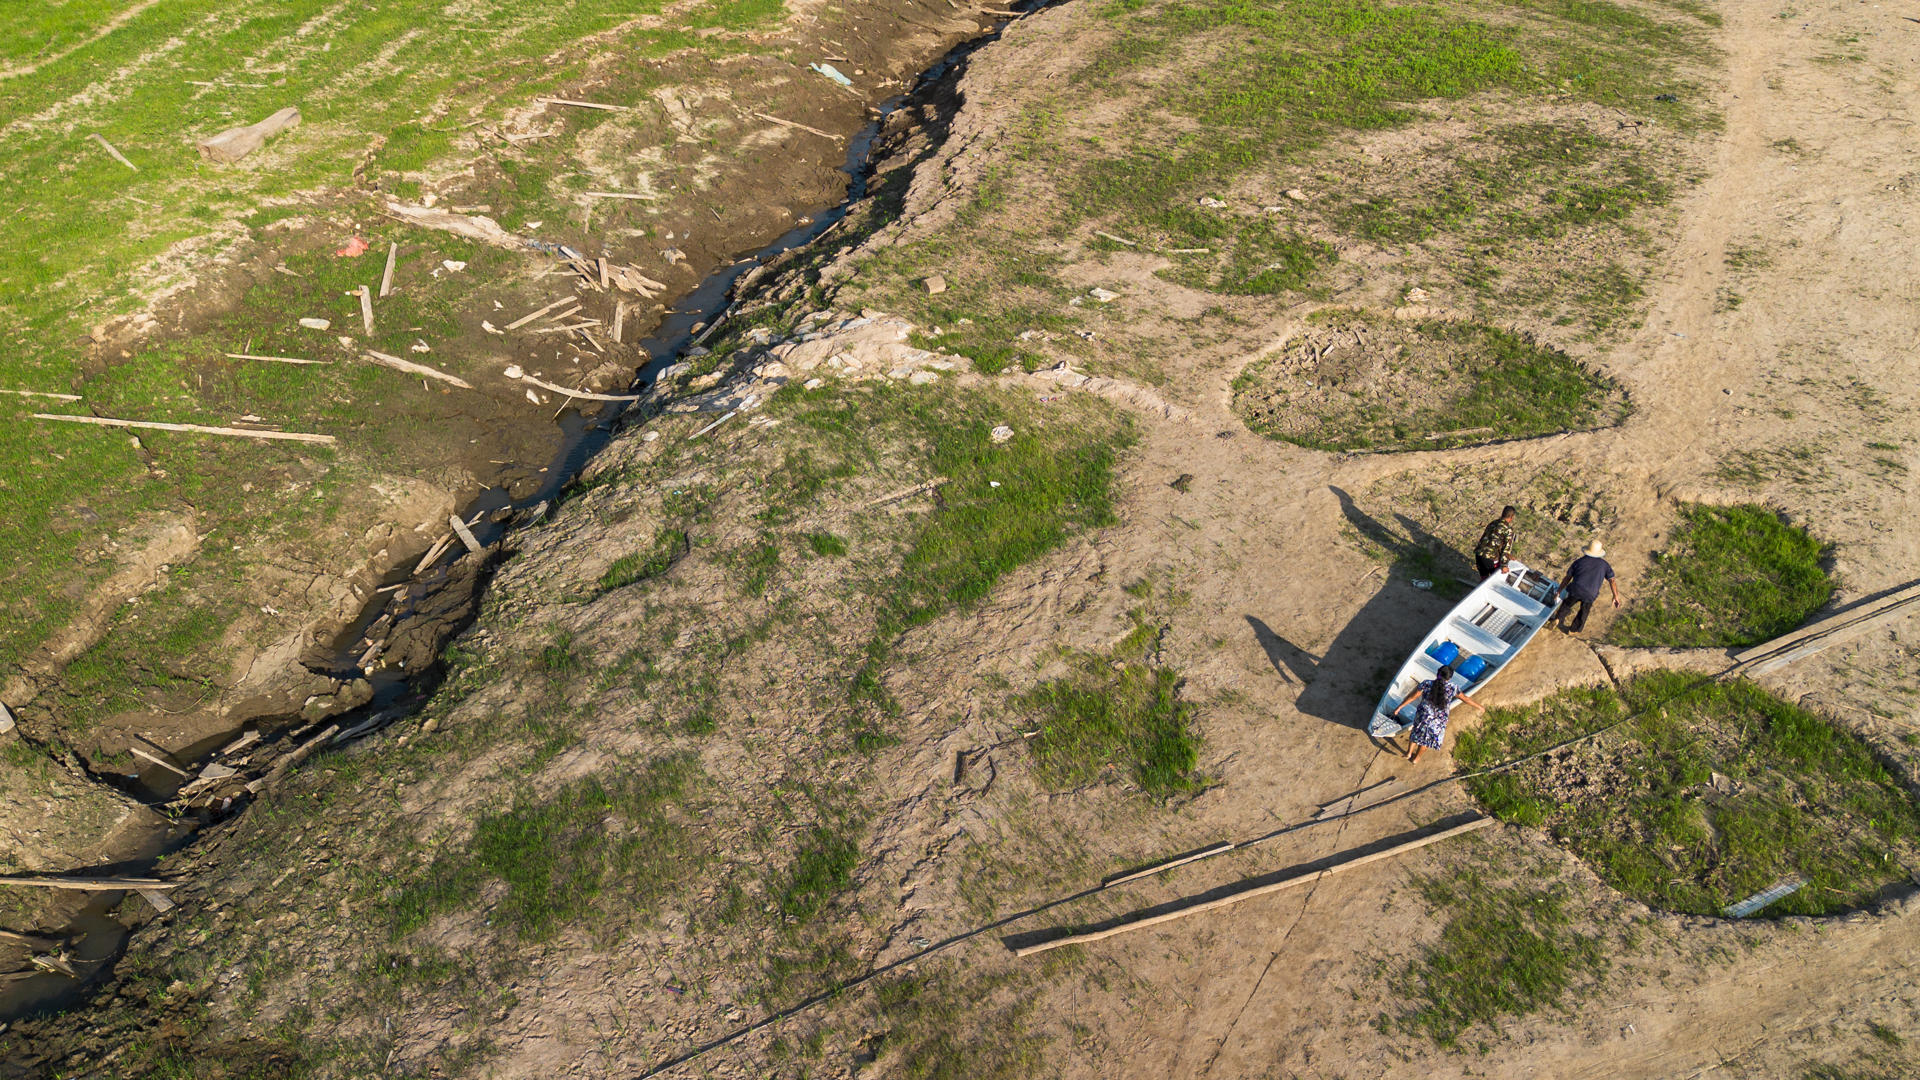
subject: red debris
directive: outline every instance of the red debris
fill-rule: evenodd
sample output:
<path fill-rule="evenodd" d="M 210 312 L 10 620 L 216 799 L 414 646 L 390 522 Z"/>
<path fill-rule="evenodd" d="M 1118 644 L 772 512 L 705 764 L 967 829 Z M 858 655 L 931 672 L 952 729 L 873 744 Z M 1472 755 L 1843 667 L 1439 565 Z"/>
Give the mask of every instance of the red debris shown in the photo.
<path fill-rule="evenodd" d="M 364 238 L 356 235 L 343 247 L 334 251 L 334 255 L 342 257 L 356 257 L 368 251 L 371 244 Z"/>

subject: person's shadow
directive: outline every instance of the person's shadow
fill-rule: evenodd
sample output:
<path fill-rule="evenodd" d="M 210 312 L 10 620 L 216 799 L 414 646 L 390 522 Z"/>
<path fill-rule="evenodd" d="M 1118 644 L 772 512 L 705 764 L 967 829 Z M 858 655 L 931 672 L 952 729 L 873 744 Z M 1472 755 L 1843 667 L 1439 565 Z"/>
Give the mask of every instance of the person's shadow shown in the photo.
<path fill-rule="evenodd" d="M 1405 658 L 1450 607 L 1449 596 L 1460 586 L 1453 576 L 1470 569 L 1470 564 L 1404 515 L 1396 515 L 1398 530 L 1365 514 L 1341 488 L 1331 488 L 1349 522 L 1364 537 L 1393 553 L 1394 561 L 1385 575 L 1369 574 L 1347 588 L 1370 588 L 1374 591 L 1318 658 L 1273 631 L 1265 622 L 1250 613 L 1245 617 L 1259 645 L 1282 679 L 1303 686 L 1295 705 L 1303 714 L 1364 731 L 1371 718 L 1374 705 Z M 1435 583 L 1435 590 L 1412 589 L 1407 580 L 1420 575 Z M 1328 582 L 1329 593 L 1338 593 L 1340 583 Z M 1443 580 L 1457 588 L 1440 590 Z"/>

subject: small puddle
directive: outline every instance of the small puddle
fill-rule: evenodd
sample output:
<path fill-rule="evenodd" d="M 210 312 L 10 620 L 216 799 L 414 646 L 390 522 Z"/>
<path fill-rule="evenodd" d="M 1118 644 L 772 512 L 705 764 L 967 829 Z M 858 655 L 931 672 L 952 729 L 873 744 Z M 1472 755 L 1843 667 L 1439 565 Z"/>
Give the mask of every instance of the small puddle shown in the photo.
<path fill-rule="evenodd" d="M 668 367 L 680 361 L 729 307 L 739 278 L 770 259 L 813 242 L 846 217 L 853 205 L 866 197 L 873 168 L 872 153 L 889 117 L 904 106 L 932 100 L 945 81 L 957 77 L 969 55 L 999 38 L 1011 18 L 953 48 L 920 75 L 912 89 L 873 106 L 875 118 L 850 140 L 843 170 L 848 176 L 847 193 L 838 203 L 819 209 L 775 241 L 715 271 L 673 305 L 663 322 L 639 344 L 650 358 L 634 379 L 630 393 L 638 393 Z M 414 713 L 440 684 L 442 664 L 411 672 L 390 666 L 363 672 L 357 652 L 366 630 L 385 616 L 401 624 L 449 579 L 452 562 L 444 557 L 425 576 L 413 576 L 410 566 L 396 570 L 382 587 L 412 581 L 424 586 L 378 595 L 340 635 L 327 672 L 367 679 L 374 689 L 370 702 L 324 721 L 347 731 L 374 720 L 382 725 Z M 0 1023 L 57 1012 L 82 1004 L 120 956 L 132 931 L 114 916 L 126 893 L 91 893 L 85 907 L 60 931 L 46 936 L 67 938 L 65 955 L 82 977 L 40 972 L 0 986 Z M 556 419 L 563 438 L 535 489 L 516 499 L 506 485 L 489 487 L 467 505 L 462 515 L 482 545 L 491 546 L 544 503 L 550 506 L 618 432 L 632 407 L 627 403 L 608 403 L 594 411 L 568 409 Z M 139 876 L 150 874 L 160 858 L 189 845 L 200 827 L 226 815 L 217 812 L 173 821 L 141 838 L 136 852 L 121 862 L 91 869 L 96 876 Z M 297 716 L 256 720 L 239 729 L 212 736 L 172 755 L 192 773 L 249 728 L 260 731 L 264 746 L 311 725 Z M 168 801 L 188 781 L 162 767 L 151 765 L 125 777 L 119 786 L 141 802 L 157 806 Z M 1065 0 L 1020 0 L 1009 7 L 1021 17 Z"/>

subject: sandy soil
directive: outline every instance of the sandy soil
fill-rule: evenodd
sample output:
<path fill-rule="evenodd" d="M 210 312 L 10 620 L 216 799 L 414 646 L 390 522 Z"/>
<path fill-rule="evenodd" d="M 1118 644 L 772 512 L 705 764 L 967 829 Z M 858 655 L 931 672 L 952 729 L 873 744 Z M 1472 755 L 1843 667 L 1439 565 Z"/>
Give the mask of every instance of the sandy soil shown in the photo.
<path fill-rule="evenodd" d="M 1619 428 L 1482 447 L 1403 455 L 1333 456 L 1252 434 L 1232 410 L 1232 377 L 1300 327 L 1307 307 L 1259 310 L 1219 346 L 1153 358 L 1163 384 L 1006 376 L 1044 400 L 1089 389 L 1130 411 L 1139 435 L 1121 474 L 1120 522 L 1009 575 L 983 605 L 910 632 L 888 685 L 905 717 L 899 743 L 879 755 L 865 795 L 881 808 L 863 844 L 852 936 L 864 961 L 916 960 L 925 946 L 1124 870 L 1215 841 L 1265 835 L 1367 785 L 1398 778 L 1418 795 L 1064 906 L 919 960 L 1004 986 L 948 1020 L 957 1040 L 995 1040 L 1008 995 L 1032 1005 L 1028 1023 L 1050 1037 L 1044 1074 L 1074 1077 L 1775 1077 L 1852 1061 L 1874 1046 L 1868 1022 L 1920 1038 L 1920 998 L 1910 990 L 1920 917 L 1907 897 L 1844 918 L 1746 923 L 1657 915 L 1624 900 L 1540 836 L 1508 828 L 1300 890 L 1093 945 L 1055 967 L 1013 958 L 1001 936 L 1092 922 L 1326 859 L 1473 809 L 1438 753 L 1413 766 L 1368 740 L 1362 728 L 1378 684 L 1447 605 L 1371 559 L 1352 538 L 1386 513 L 1371 495 L 1416 474 L 1472 468 L 1572 478 L 1608 497 L 1606 540 L 1629 598 L 1681 500 L 1770 502 L 1834 544 L 1843 603 L 1907 581 L 1916 565 L 1913 488 L 1920 243 L 1909 222 L 1919 162 L 1920 28 L 1869 4 L 1824 3 L 1789 17 L 1754 3 L 1726 8 L 1725 130 L 1709 143 L 1706 180 L 1680 201 L 1642 327 L 1592 360 L 1624 385 L 1637 411 Z M 1412 879 L 1472 864 L 1545 865 L 1579 888 L 1595 926 L 1645 920 L 1653 937 L 1570 1015 L 1528 1016 L 1465 1052 L 1383 1033 L 1376 1021 L 1396 1011 L 1380 977 L 1438 934 Z M 507 975 L 513 1001 L 485 1024 L 496 1050 L 486 1076 L 633 1075 L 755 1020 L 735 969 L 697 970 L 696 930 L 676 912 L 661 927 L 621 944 L 563 939 Z M 1126 585 L 1146 579 L 1160 589 L 1166 662 L 1184 672 L 1183 698 L 1203 703 L 1201 770 L 1220 782 L 1191 800 L 1153 808 L 1115 783 L 1057 792 L 1035 782 L 1003 686 L 1043 671 L 1061 646 L 1105 649 L 1133 628 Z M 638 601 L 582 612 L 553 597 L 582 587 L 648 534 L 650 523 L 615 513 L 612 494 L 566 508 L 558 532 L 507 568 L 490 633 L 533 650 L 561 625 L 618 638 L 640 617 Z M 1090 30 L 1069 7 L 1035 17 L 975 63 L 947 148 L 919 168 L 905 223 L 871 240 L 873 249 L 947 225 L 997 128 L 1018 112 L 1020 83 L 1043 76 L 1060 43 Z M 1915 773 L 1902 733 L 1920 719 L 1908 628 L 1898 626 L 1767 678 L 1768 687 L 1853 725 Z M 666 1075 L 781 1075 L 767 1041 L 826 1026 L 825 1073 L 884 1077 L 905 1071 L 897 1058 L 860 1056 L 881 1017 L 856 993 L 716 1049 Z M 1484 698 L 1496 705 L 1611 676 L 1588 643 L 1548 634 Z M 1154 276 L 1155 260 L 1130 256 L 1065 271 L 1119 289 L 1114 318 L 1149 323 L 1195 304 L 1193 293 Z M 779 778 L 797 735 L 767 731 L 705 751 L 743 790 Z M 457 1030 L 461 1008 L 432 1000 L 401 1016 L 401 1062 Z M 472 815 L 455 776 L 395 792 L 396 803 L 432 822 Z M 556 761 L 541 783 L 586 774 L 647 737 L 606 716 L 600 746 Z M 726 626 L 725 567 L 709 565 L 685 585 Z M 778 715 L 805 696 L 798 675 L 749 699 Z M 738 425 L 719 437 L 761 451 L 779 435 Z M 235 870 L 212 890 L 237 905 L 256 887 Z M 1775 465 L 1784 448 L 1813 446 L 1813 471 Z M 446 923 L 431 932 L 439 944 L 471 942 L 477 927 Z M 683 997 L 689 979 L 705 979 L 710 996 Z M 1391 308 L 1386 293 L 1342 301 Z M 827 277 L 855 278 L 854 254 Z"/>

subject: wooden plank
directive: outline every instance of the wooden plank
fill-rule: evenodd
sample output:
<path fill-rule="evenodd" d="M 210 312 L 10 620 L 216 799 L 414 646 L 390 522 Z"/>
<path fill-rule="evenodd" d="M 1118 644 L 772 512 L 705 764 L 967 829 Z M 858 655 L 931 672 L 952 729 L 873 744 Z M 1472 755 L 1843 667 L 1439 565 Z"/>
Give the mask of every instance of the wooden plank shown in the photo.
<path fill-rule="evenodd" d="M 428 550 L 411 573 L 416 576 L 422 573 L 441 557 L 453 541 L 454 537 L 450 534 L 439 538 Z"/>
<path fill-rule="evenodd" d="M 728 412 L 712 423 L 690 436 L 688 441 L 699 438 L 714 430 L 736 415 L 738 410 Z"/>
<path fill-rule="evenodd" d="M 1896 605 L 1901 605 L 1920 597 L 1920 582 L 1912 582 L 1876 599 L 1858 605 L 1769 641 L 1734 654 L 1733 658 L 1736 663 L 1746 664 L 1790 647 L 1806 639 L 1838 629 L 1858 620 L 1872 617 Z"/>
<path fill-rule="evenodd" d="M 639 200 L 656 200 L 658 196 L 651 194 L 640 193 L 587 191 L 582 194 L 586 197 L 593 198 Z"/>
<path fill-rule="evenodd" d="M 623 327 L 628 305 L 627 301 L 621 300 L 617 302 L 612 330 L 612 338 L 617 345 L 623 343 Z"/>
<path fill-rule="evenodd" d="M 783 119 L 779 117 L 756 111 L 750 114 L 760 119 L 785 127 L 806 132 L 838 143 L 844 141 L 843 137 L 803 124 Z"/>
<path fill-rule="evenodd" d="M 149 888 L 143 888 L 136 891 L 138 895 L 152 906 L 157 913 L 163 914 L 177 907 L 177 903 L 161 891 Z"/>
<path fill-rule="evenodd" d="M 99 426 L 156 430 L 314 443 L 330 445 L 338 442 L 334 436 L 318 434 L 232 428 L 201 425 L 138 421 L 110 418 L 61 414 L 32 414 L 35 419 L 90 424 Z"/>
<path fill-rule="evenodd" d="M 481 553 L 484 549 L 466 523 L 457 514 L 449 517 L 449 522 L 454 532 L 471 553 Z"/>
<path fill-rule="evenodd" d="M 42 397 L 64 401 L 77 401 L 82 400 L 80 395 L 22 390 L 0 389 L 0 393 L 18 396 Z"/>
<path fill-rule="evenodd" d="M 1160 914 L 1122 923 L 1102 930 L 1063 936 L 1013 950 L 1016 956 L 1023 957 L 1069 945 L 1096 941 L 1226 907 L 1250 899 L 1314 883 L 1335 875 L 1489 827 L 1498 822 L 1492 817 L 1482 816 L 1461 825 L 1380 851 L 1350 859 L 1316 871 L 1246 889 L 1221 897 Z"/>
<path fill-rule="evenodd" d="M 124 891 L 138 889 L 169 889 L 178 887 L 185 882 L 148 878 L 80 878 L 37 876 L 0 876 L 0 885 L 62 889 L 78 891 Z"/>
<path fill-rule="evenodd" d="M 266 774 L 247 783 L 246 787 L 249 793 L 257 794 L 322 747 L 340 729 L 336 723 L 328 726 L 312 739 L 278 760 Z"/>
<path fill-rule="evenodd" d="M 606 111 L 631 111 L 632 107 L 570 99 L 552 98 L 537 98 L 536 100 L 544 104 L 561 105 Z"/>
<path fill-rule="evenodd" d="M 393 279 L 396 267 L 398 248 L 397 242 L 392 242 L 390 247 L 379 291 L 379 295 L 384 298 L 390 295 L 393 289 Z"/>
<path fill-rule="evenodd" d="M 327 361 L 252 354 L 244 354 L 226 353 L 225 357 L 233 359 L 274 362 L 297 365 L 317 365 L 331 363 Z"/>
<path fill-rule="evenodd" d="M 546 382 L 531 376 L 522 376 L 520 381 L 529 383 L 554 393 L 564 394 L 570 398 L 583 400 L 613 402 L 632 402 L 642 400 L 646 395 L 611 395 L 595 393 L 572 389 Z"/>
<path fill-rule="evenodd" d="M 529 314 L 507 325 L 504 329 L 513 330 L 525 325 L 565 304 L 579 302 L 576 297 L 569 295 Z"/>
<path fill-rule="evenodd" d="M 356 291 L 359 298 L 365 332 L 370 335 L 374 332 L 374 318 L 369 287 L 362 285 Z"/>
<path fill-rule="evenodd" d="M 411 374 L 436 379 L 464 389 L 474 389 L 471 384 L 457 377 L 430 367 L 377 351 L 369 350 L 363 355 L 375 363 Z"/>
<path fill-rule="evenodd" d="M 161 755 L 148 750 L 136 743 L 129 745 L 129 751 L 135 756 L 176 774 L 185 779 L 191 779 L 191 774 L 170 762 Z"/>
<path fill-rule="evenodd" d="M 598 258 L 598 268 L 599 286 L 603 291 L 607 289 L 609 285 L 609 267 L 607 258 L 603 256 Z"/>
<path fill-rule="evenodd" d="M 1775 655 L 1766 657 L 1744 668 L 1741 673 L 1750 677 L 1765 674 L 1844 642 L 1860 637 L 1880 627 L 1920 611 L 1920 598 L 1913 598 L 1879 609 L 1877 613 L 1807 639 L 1797 646 Z"/>
<path fill-rule="evenodd" d="M 947 478 L 938 478 L 876 499 L 866 504 L 864 508 L 873 508 L 910 497 L 933 489 L 948 482 Z"/>
<path fill-rule="evenodd" d="M 98 133 L 93 133 L 89 136 L 96 141 L 117 161 L 133 171 L 139 171 L 138 167 L 129 160 Z"/>

